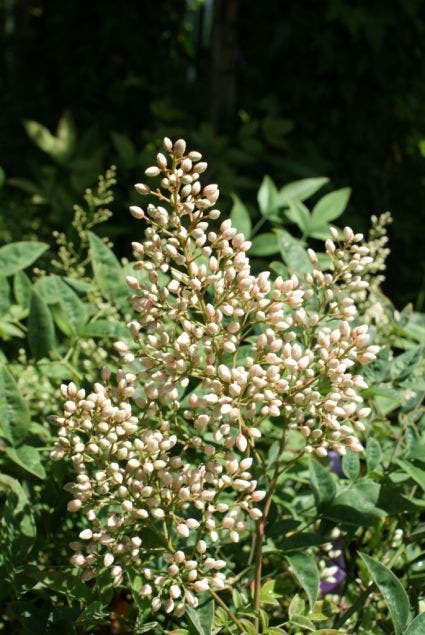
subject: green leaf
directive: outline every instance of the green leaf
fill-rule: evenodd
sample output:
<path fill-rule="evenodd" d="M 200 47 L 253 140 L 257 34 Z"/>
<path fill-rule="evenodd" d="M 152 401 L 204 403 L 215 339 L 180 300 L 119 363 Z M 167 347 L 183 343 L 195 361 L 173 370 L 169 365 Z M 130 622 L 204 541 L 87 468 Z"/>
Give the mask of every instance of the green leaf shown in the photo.
<path fill-rule="evenodd" d="M 330 225 L 310 225 L 309 227 L 308 236 L 322 241 L 326 240 L 331 237 L 330 230 Z"/>
<path fill-rule="evenodd" d="M 368 472 L 375 470 L 379 465 L 381 460 L 382 454 L 381 447 L 378 440 L 372 437 L 368 439 L 366 446 L 366 460 Z"/>
<path fill-rule="evenodd" d="M 52 304 L 59 303 L 61 298 L 61 294 L 60 277 L 55 275 L 49 275 L 41 277 L 37 280 L 33 286 L 33 288 L 43 299 L 47 304 Z"/>
<path fill-rule="evenodd" d="M 314 631 L 315 629 L 314 623 L 306 617 L 302 615 L 295 615 L 291 621 L 292 624 L 306 630 L 310 632 Z"/>
<path fill-rule="evenodd" d="M 309 178 L 297 180 L 286 185 L 281 188 L 278 194 L 278 200 L 281 205 L 288 204 L 288 199 L 297 199 L 300 201 L 304 201 L 313 195 L 330 180 L 326 177 L 317 177 L 313 178 Z"/>
<path fill-rule="evenodd" d="M 305 602 L 297 593 L 291 600 L 288 609 L 288 615 L 291 620 L 295 615 L 303 614 L 305 609 Z"/>
<path fill-rule="evenodd" d="M 2 188 L 6 180 L 6 176 L 4 171 L 2 167 L 0 167 L 0 189 Z"/>
<path fill-rule="evenodd" d="M 277 232 L 277 239 L 282 258 L 287 265 L 291 273 L 298 275 L 312 271 L 312 266 L 306 251 L 300 242 L 289 234 L 286 230 L 280 229 Z"/>
<path fill-rule="evenodd" d="M 31 290 L 32 288 L 31 281 L 27 275 L 27 274 L 22 271 L 18 271 L 14 276 L 13 283 L 14 293 L 17 303 L 26 309 L 29 309 L 31 297 Z"/>
<path fill-rule="evenodd" d="M 31 419 L 28 405 L 21 395 L 14 378 L 10 372 L 5 366 L 0 369 L 0 433 L 13 445 L 17 445 L 23 441 L 27 434 L 30 426 Z"/>
<path fill-rule="evenodd" d="M 310 479 L 313 491 L 315 502 L 318 508 L 325 503 L 330 503 L 334 498 L 336 494 L 336 486 L 333 478 L 329 470 L 322 465 L 319 461 L 310 457 L 309 462 L 309 467 Z"/>
<path fill-rule="evenodd" d="M 365 478 L 349 484 L 341 489 L 331 503 L 326 505 L 325 510 L 326 517 L 340 523 L 357 526 L 362 525 L 368 525 L 380 519 L 386 512 L 382 509 L 377 507 L 377 503 L 380 495 L 380 485 L 370 479 Z"/>
<path fill-rule="evenodd" d="M 285 556 L 295 577 L 306 593 L 311 610 L 313 610 L 319 591 L 319 573 L 314 557 L 307 553 L 300 552 Z"/>
<path fill-rule="evenodd" d="M 94 628 L 98 628 L 101 624 L 105 624 L 109 623 L 109 610 L 102 601 L 97 600 L 84 607 L 84 609 L 78 618 L 76 625 L 85 629 L 84 632 L 89 632 Z"/>
<path fill-rule="evenodd" d="M 232 193 L 231 195 L 233 202 L 233 204 L 230 216 L 232 222 L 232 226 L 236 228 L 238 232 L 243 233 L 247 239 L 250 237 L 252 228 L 250 216 L 248 211 L 246 207 L 242 202 L 237 195 Z"/>
<path fill-rule="evenodd" d="M 159 624 L 157 621 L 153 622 L 149 622 L 141 623 L 138 621 L 135 626 L 135 631 L 133 631 L 137 634 L 147 633 L 153 630 Z M 142 619 L 144 620 L 144 618 L 142 615 Z"/>
<path fill-rule="evenodd" d="M 393 572 L 380 562 L 361 552 L 360 556 L 365 564 L 372 579 L 379 589 L 388 607 L 395 629 L 395 635 L 400 635 L 405 628 L 409 619 L 410 605 L 408 596 L 404 588 Z"/>
<path fill-rule="evenodd" d="M 6 448 L 5 453 L 8 457 L 11 460 L 22 468 L 40 479 L 44 479 L 46 475 L 43 465 L 42 465 L 39 451 L 34 446 L 24 445 L 17 448 Z"/>
<path fill-rule="evenodd" d="M 111 250 L 98 236 L 88 231 L 94 276 L 99 289 L 106 298 L 114 302 L 119 302 L 129 294 L 125 283 L 121 266 L 115 255 Z"/>
<path fill-rule="evenodd" d="M 253 238 L 252 245 L 249 251 L 249 256 L 267 256 L 272 255 L 278 252 L 279 248 L 276 233 L 264 233 L 259 235 L 258 235 Z"/>
<path fill-rule="evenodd" d="M 110 135 L 111 135 L 112 142 L 118 154 L 120 160 L 124 166 L 128 169 L 134 166 L 136 159 L 136 149 L 132 141 L 126 136 L 117 132 L 111 131 Z"/>
<path fill-rule="evenodd" d="M 261 214 L 267 218 L 275 214 L 279 206 L 278 193 L 275 184 L 269 176 L 265 176 L 258 192 L 257 197 L 258 202 Z"/>
<path fill-rule="evenodd" d="M 75 292 L 62 280 L 58 276 L 54 276 L 57 278 L 58 285 L 60 289 L 60 303 L 66 315 L 73 332 L 77 332 L 80 327 L 86 322 L 87 316 L 86 307 Z"/>
<path fill-rule="evenodd" d="M 19 241 L 0 247 L 0 270 L 2 275 L 7 277 L 13 275 L 17 272 L 23 270 L 29 266 L 39 258 L 41 254 L 45 252 L 49 246 L 45 243 L 33 241 Z"/>
<path fill-rule="evenodd" d="M 191 607 L 187 607 L 186 614 L 189 622 L 197 635 L 212 635 L 212 630 L 214 619 L 215 606 L 213 600 L 208 598 L 205 601 L 201 601 L 196 610 Z"/>
<path fill-rule="evenodd" d="M 62 162 L 67 158 L 72 151 L 75 139 L 75 135 L 72 122 L 69 116 L 65 114 L 59 122 L 57 129 L 57 136 L 53 135 L 45 126 L 33 120 L 26 120 L 23 124 L 28 135 L 37 147 L 57 161 Z"/>
<path fill-rule="evenodd" d="M 31 296 L 30 308 L 28 320 L 28 330 L 27 337 L 31 353 L 35 359 L 39 359 L 43 357 L 47 357 L 51 351 L 55 349 L 55 332 L 53 319 L 51 313 L 47 304 L 37 291 L 33 290 Z"/>
<path fill-rule="evenodd" d="M 418 467 L 414 465 L 409 461 L 405 460 L 397 459 L 395 462 L 425 491 L 425 470 Z"/>
<path fill-rule="evenodd" d="M 260 600 L 261 604 L 266 604 L 275 606 L 278 605 L 277 599 L 281 597 L 281 594 L 276 593 L 275 590 L 276 580 L 268 580 L 262 585 L 260 595 Z"/>
<path fill-rule="evenodd" d="M 18 513 L 29 503 L 28 497 L 20 482 L 16 479 L 8 475 L 0 473 L 0 487 L 2 488 L 11 490 L 15 494 L 17 498 L 17 505 L 15 508 L 15 512 Z"/>
<path fill-rule="evenodd" d="M 403 635 L 423 635 L 425 632 L 425 613 L 422 613 L 414 618 L 412 622 L 411 621 L 407 628 L 403 633 Z"/>
<path fill-rule="evenodd" d="M 320 199 L 313 209 L 312 214 L 312 224 L 317 225 L 322 225 L 339 217 L 344 211 L 350 197 L 351 192 L 351 188 L 343 188 L 325 195 L 325 196 Z"/>
<path fill-rule="evenodd" d="M 348 451 L 346 455 L 342 458 L 342 468 L 345 475 L 351 480 L 357 479 L 360 473 L 360 460 L 358 454 L 351 451 Z"/>
<path fill-rule="evenodd" d="M 393 380 L 400 382 L 410 377 L 415 369 L 423 359 L 425 350 L 423 346 L 418 346 L 413 349 L 407 351 L 397 356 L 392 362 L 390 366 L 390 375 Z"/>
<path fill-rule="evenodd" d="M 10 288 L 9 283 L 6 277 L 0 275 L 0 315 L 5 315 L 9 310 L 11 302 L 10 301 Z"/>
<path fill-rule="evenodd" d="M 288 199 L 289 210 L 288 208 L 285 213 L 288 218 L 297 225 L 303 234 L 306 235 L 308 234 L 310 223 L 310 214 L 308 209 L 303 203 L 296 199 Z"/>
<path fill-rule="evenodd" d="M 80 337 L 89 338 L 94 337 L 120 339 L 129 337 L 129 330 L 122 324 L 120 322 L 110 321 L 106 319 L 100 319 L 93 322 L 89 322 L 80 328 L 79 333 Z"/>

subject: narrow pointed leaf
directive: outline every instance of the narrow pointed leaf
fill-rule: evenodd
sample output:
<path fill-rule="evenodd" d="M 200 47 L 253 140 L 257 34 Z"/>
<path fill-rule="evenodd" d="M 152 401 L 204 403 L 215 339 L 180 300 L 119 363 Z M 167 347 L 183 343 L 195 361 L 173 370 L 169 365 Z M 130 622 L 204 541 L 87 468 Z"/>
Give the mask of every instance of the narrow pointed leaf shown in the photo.
<path fill-rule="evenodd" d="M 252 229 L 250 216 L 248 211 L 246 207 L 242 202 L 237 195 L 232 193 L 233 207 L 232 205 L 231 216 L 232 225 L 236 228 L 238 232 L 243 233 L 246 238 L 249 239 Z"/>
<path fill-rule="evenodd" d="M 278 197 L 278 193 L 275 184 L 269 176 L 265 176 L 258 192 L 257 198 L 261 214 L 267 218 L 274 215 L 278 208 L 279 204 Z"/>
<path fill-rule="evenodd" d="M 97 285 L 104 296 L 111 301 L 118 302 L 127 296 L 128 292 L 126 288 L 123 271 L 119 262 L 112 250 L 96 235 L 88 231 L 94 275 Z"/>
<path fill-rule="evenodd" d="M 0 434 L 5 438 L 13 445 L 18 445 L 27 436 L 31 421 L 28 405 L 21 395 L 15 380 L 11 373 L 5 366 L 0 369 Z"/>
<path fill-rule="evenodd" d="M 279 192 L 278 199 L 280 204 L 287 204 L 289 199 L 298 199 L 299 201 L 303 201 L 307 199 L 317 192 L 322 187 L 330 180 L 326 177 L 316 177 L 314 178 L 309 178 L 297 180 L 282 187 Z"/>
<path fill-rule="evenodd" d="M 22 271 L 18 271 L 14 276 L 13 282 L 13 286 L 16 302 L 24 308 L 29 309 L 31 297 L 31 287 L 32 289 L 31 281 L 27 275 Z"/>
<path fill-rule="evenodd" d="M 336 494 L 336 486 L 333 478 L 329 470 L 318 461 L 310 457 L 309 464 L 310 479 L 317 508 L 324 503 L 328 503 L 332 501 Z"/>
<path fill-rule="evenodd" d="M 406 627 L 409 618 L 410 608 L 409 598 L 404 588 L 393 572 L 380 562 L 363 553 L 359 554 L 365 564 L 372 579 L 379 589 L 387 605 L 394 625 L 395 635 L 400 635 Z"/>
<path fill-rule="evenodd" d="M 285 556 L 295 577 L 306 593 L 309 603 L 311 611 L 312 610 L 317 599 L 319 588 L 319 573 L 314 557 L 307 553 L 299 552 L 289 556 Z"/>
<path fill-rule="evenodd" d="M 409 624 L 407 628 L 403 633 L 403 635 L 423 635 L 425 632 L 425 613 L 423 613 L 417 616 L 416 616 L 414 620 Z"/>
<path fill-rule="evenodd" d="M 55 332 L 53 318 L 47 304 L 41 296 L 33 289 L 31 296 L 30 308 L 28 320 L 28 330 L 27 337 L 31 353 L 35 359 L 39 359 L 43 357 L 48 357 L 49 353 L 55 348 Z"/>

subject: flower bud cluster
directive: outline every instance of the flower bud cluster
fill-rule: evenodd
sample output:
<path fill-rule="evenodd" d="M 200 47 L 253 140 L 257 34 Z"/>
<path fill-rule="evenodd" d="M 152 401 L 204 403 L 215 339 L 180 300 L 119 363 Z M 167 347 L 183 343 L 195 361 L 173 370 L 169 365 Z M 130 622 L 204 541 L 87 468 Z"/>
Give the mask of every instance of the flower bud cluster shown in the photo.
<path fill-rule="evenodd" d="M 74 497 L 68 509 L 84 514 L 87 525 L 74 545 L 73 564 L 84 567 L 87 578 L 106 566 L 118 585 L 127 567 L 137 566 L 146 580 L 141 595 L 152 598 L 152 609 L 183 612 L 185 605 L 197 606 L 197 594 L 212 588 L 222 589 L 226 582 L 226 564 L 217 556 L 220 544 L 239 541 L 262 514 L 258 504 L 266 494 L 256 486 L 260 466 L 253 460 L 263 421 L 271 419 L 283 430 L 296 429 L 306 438 L 306 451 L 324 457 L 330 449 L 340 452 L 363 450 L 359 437 L 370 410 L 364 406 L 360 391 L 367 387 L 357 367 L 373 360 L 379 348 L 370 345 L 367 326 L 358 324 L 355 295 L 369 284 L 361 276 L 372 260 L 360 235 L 345 227 L 343 241 L 337 244 L 338 232 L 325 244 L 332 271 L 323 271 L 313 250 L 308 251 L 313 270 L 304 277 L 273 278 L 268 271 L 253 275 L 247 253 L 251 243 L 226 220 L 218 222 L 220 212 L 214 207 L 219 194 L 217 184 L 202 185 L 200 176 L 208 169 L 199 152 L 187 150 L 183 139 L 172 143 L 167 137 L 155 163 L 145 171 L 158 185 L 136 184 L 137 193 L 154 199 L 145 207 L 131 206 L 131 215 L 146 222 L 144 241 L 132 243 L 136 259 L 134 275 L 127 277 L 136 318 L 128 325 L 135 345 L 119 342 L 114 345 L 130 372 L 120 371 L 114 387 L 107 371 L 89 396 L 72 384 L 63 387 L 65 415 L 54 419 L 60 427 L 53 459 L 70 456 L 78 477 L 67 487 Z"/>

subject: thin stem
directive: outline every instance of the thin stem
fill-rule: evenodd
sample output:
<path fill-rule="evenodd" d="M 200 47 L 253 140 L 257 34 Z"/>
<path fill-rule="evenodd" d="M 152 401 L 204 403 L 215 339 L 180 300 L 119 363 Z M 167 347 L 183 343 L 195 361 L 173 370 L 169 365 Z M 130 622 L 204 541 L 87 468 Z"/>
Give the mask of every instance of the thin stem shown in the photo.
<path fill-rule="evenodd" d="M 240 632 L 247 632 L 243 625 L 229 608 L 216 592 L 211 589 L 209 589 L 210 594 L 226 613 L 228 616 L 240 630 Z"/>
<path fill-rule="evenodd" d="M 255 235 L 265 222 L 267 219 L 264 217 L 262 217 L 256 224 L 253 228 L 251 232 L 251 238 L 255 236 Z"/>
<path fill-rule="evenodd" d="M 262 517 L 257 522 L 256 535 L 254 551 L 255 572 L 254 583 L 254 608 L 257 613 L 260 608 L 260 601 L 263 559 L 262 558 L 262 552 L 267 520 L 270 510 L 273 497 L 277 482 L 282 473 L 300 458 L 304 452 L 302 452 L 293 459 L 282 466 L 277 460 L 275 468 L 265 499 Z M 286 429 L 282 435 L 279 445 L 278 457 L 283 451 L 286 440 Z M 257 616 L 256 621 L 256 625 L 257 631 L 259 626 L 259 619 Z"/>

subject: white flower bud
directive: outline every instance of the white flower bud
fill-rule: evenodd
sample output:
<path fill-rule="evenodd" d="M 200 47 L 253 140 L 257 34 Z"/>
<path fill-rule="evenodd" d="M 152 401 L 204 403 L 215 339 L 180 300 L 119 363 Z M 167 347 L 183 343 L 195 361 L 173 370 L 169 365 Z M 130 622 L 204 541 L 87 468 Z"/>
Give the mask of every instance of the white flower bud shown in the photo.
<path fill-rule="evenodd" d="M 83 540 L 89 540 L 92 538 L 93 534 L 92 530 L 90 529 L 84 529 L 86 530 L 82 530 L 79 534 L 79 538 Z"/>
<path fill-rule="evenodd" d="M 188 537 L 190 533 L 189 528 L 186 524 L 181 523 L 177 525 L 176 530 L 176 531 L 180 537 L 186 538 Z"/>
<path fill-rule="evenodd" d="M 169 593 L 171 597 L 171 598 L 176 599 L 180 597 L 181 595 L 181 590 L 179 586 L 177 585 L 171 585 L 169 589 Z"/>

